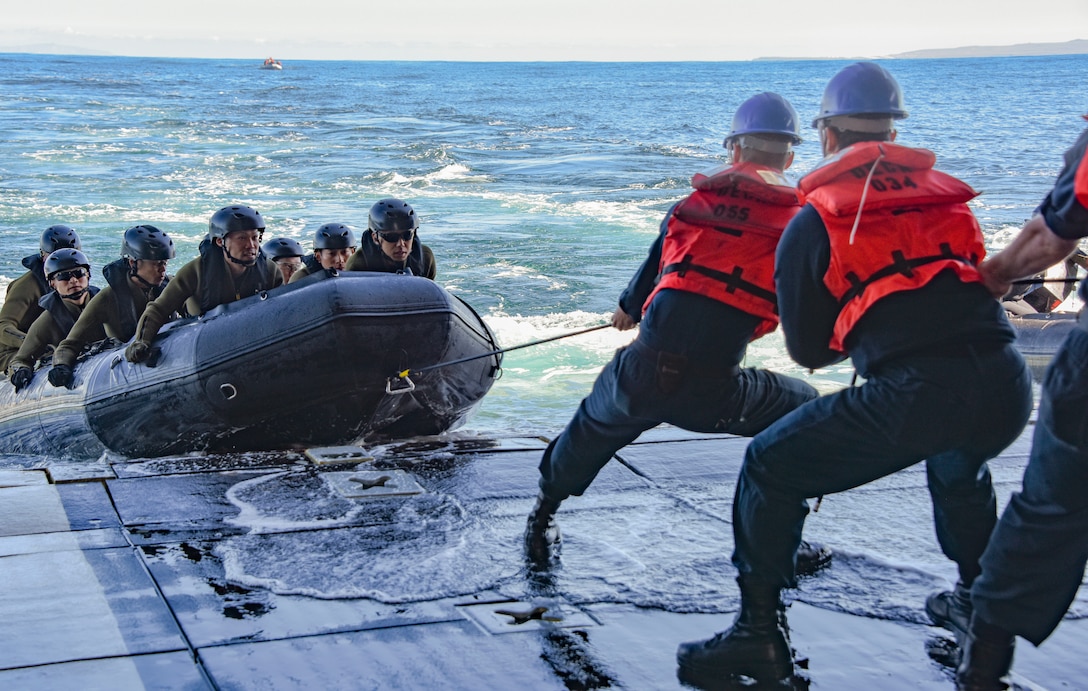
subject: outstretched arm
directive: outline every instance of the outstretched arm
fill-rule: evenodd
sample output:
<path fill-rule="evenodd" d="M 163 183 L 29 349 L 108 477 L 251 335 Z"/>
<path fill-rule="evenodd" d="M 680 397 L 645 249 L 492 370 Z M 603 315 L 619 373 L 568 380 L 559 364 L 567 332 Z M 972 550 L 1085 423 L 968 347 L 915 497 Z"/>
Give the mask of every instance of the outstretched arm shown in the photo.
<path fill-rule="evenodd" d="M 1009 246 L 984 261 L 979 267 L 985 285 L 992 295 L 999 298 L 1007 293 L 1013 280 L 1033 275 L 1063 260 L 1076 249 L 1077 240 L 1060 237 L 1051 231 L 1042 215 L 1035 215 L 1024 227 Z"/>

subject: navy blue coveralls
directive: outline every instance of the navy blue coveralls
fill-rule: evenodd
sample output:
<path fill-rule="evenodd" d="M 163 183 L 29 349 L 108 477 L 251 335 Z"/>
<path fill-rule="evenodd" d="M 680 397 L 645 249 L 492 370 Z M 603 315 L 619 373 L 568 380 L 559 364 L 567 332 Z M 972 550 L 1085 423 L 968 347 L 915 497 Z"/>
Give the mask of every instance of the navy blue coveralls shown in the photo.
<path fill-rule="evenodd" d="M 1088 327 L 1082 310 L 1079 329 L 1073 330 L 1061 345 L 1045 376 L 1039 413 L 1021 491 L 1013 494 L 982 558 L 982 575 L 971 588 L 975 613 L 983 620 L 1038 645 L 1052 633 L 1072 602 L 1083 579 L 1088 553 L 1088 360 Z M 1088 236 L 1088 209 L 1075 199 L 1074 177 L 1078 169 L 1088 165 L 1085 159 L 1088 136 L 1087 129 L 1066 154 L 1065 165 L 1054 187 L 1039 208 L 1050 230 L 1062 238 L 1073 239 Z M 1079 291 L 1080 297 L 1088 301 L 1088 287 L 1082 280 Z"/>
<path fill-rule="evenodd" d="M 803 381 L 765 370 L 739 367 L 760 318 L 705 296 L 668 288 L 655 295 L 644 316 L 641 309 L 655 284 L 671 209 L 661 224 L 661 231 L 647 258 L 620 297 L 620 306 L 635 322 L 641 321 L 636 341 L 618 351 L 610 363 L 605 366 L 564 431 L 547 447 L 540 464 L 540 488 L 545 495 L 558 501 L 583 493 L 615 452 L 632 442 L 643 432 L 665 422 L 696 432 L 718 432 L 752 436 L 801 404 L 818 396 L 816 391 Z"/>
<path fill-rule="evenodd" d="M 979 573 L 978 562 L 996 519 L 996 502 L 986 462 L 1014 440 L 1026 424 L 1032 405 L 1030 372 L 1013 344 L 1016 335 L 1000 306 L 981 284 L 963 283 L 948 269 L 919 289 L 894 293 L 871 305 L 847 337 L 845 347 L 864 383 L 807 403 L 758 434 L 748 445 L 734 500 L 735 564 L 741 574 L 785 588 L 795 585 L 793 558 L 809 508 L 807 499 L 855 488 L 925 460 L 938 540 L 944 553 L 958 565 L 961 579 L 969 585 Z M 828 347 L 840 306 L 823 282 L 831 254 L 827 229 L 815 208 L 806 204 L 788 225 L 777 248 L 775 278 L 781 322 L 789 352 L 795 361 L 808 368 L 824 367 L 845 357 Z"/>

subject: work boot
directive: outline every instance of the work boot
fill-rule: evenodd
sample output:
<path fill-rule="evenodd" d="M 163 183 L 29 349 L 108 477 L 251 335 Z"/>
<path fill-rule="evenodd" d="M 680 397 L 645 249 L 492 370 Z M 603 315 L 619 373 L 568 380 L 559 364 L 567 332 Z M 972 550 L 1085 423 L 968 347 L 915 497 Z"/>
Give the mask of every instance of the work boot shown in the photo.
<path fill-rule="evenodd" d="M 799 577 L 812 575 L 829 565 L 832 559 L 832 552 L 829 548 L 802 540 L 796 552 L 796 558 L 795 575 Z"/>
<path fill-rule="evenodd" d="M 559 507 L 561 502 L 550 498 L 541 493 L 537 498 L 536 502 L 528 518 L 524 538 L 524 548 L 526 557 L 532 567 L 539 569 L 546 568 L 552 564 L 557 557 L 561 539 L 560 531 L 555 519 L 555 514 Z"/>
<path fill-rule="evenodd" d="M 962 647 L 962 658 L 956 674 L 956 690 L 961 691 L 1003 691 L 1009 688 L 1009 682 L 1006 677 L 1010 670 L 1013 657 L 1015 642 L 1013 635 L 1001 628 L 987 623 L 974 616 L 971 621 L 969 630 Z"/>
<path fill-rule="evenodd" d="M 952 591 L 943 591 L 931 594 L 926 600 L 925 610 L 933 623 L 953 633 L 958 644 L 962 646 L 966 638 L 973 609 L 969 587 L 959 581 Z"/>
<path fill-rule="evenodd" d="M 677 653 L 680 681 L 700 686 L 720 685 L 727 677 L 741 675 L 750 677 L 759 682 L 774 682 L 792 677 L 793 665 L 789 642 L 782 627 L 785 623 L 785 613 L 780 608 L 780 587 L 740 577 L 738 581 L 741 592 L 741 608 L 731 628 L 707 640 L 683 643 L 679 647 Z"/>

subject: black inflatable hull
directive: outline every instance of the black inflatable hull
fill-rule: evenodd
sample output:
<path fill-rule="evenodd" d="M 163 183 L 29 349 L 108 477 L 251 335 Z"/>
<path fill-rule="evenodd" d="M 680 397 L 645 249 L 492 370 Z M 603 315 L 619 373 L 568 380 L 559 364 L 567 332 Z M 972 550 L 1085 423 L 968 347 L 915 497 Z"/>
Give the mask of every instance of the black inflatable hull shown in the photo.
<path fill-rule="evenodd" d="M 1010 316 L 1009 320 L 1018 332 L 1016 345 L 1028 364 L 1036 381 L 1041 383 L 1047 367 L 1050 363 L 1059 347 L 1070 332 L 1077 327 L 1077 315 L 1069 313 L 1047 313 Z"/>
<path fill-rule="evenodd" d="M 119 348 L 88 357 L 75 369 L 75 389 L 51 387 L 43 370 L 38 372 L 29 388 L 16 394 L 10 384 L 0 384 L 0 446 L 3 452 L 88 457 L 110 451 L 130 457 L 149 457 L 196 451 L 265 450 L 346 444 L 361 440 L 394 439 L 439 433 L 460 425 L 477 407 L 497 376 L 502 357 L 491 355 L 411 376 L 412 391 L 403 380 L 387 392 L 388 378 L 397 372 L 480 355 L 498 349 L 493 334 L 469 306 L 428 279 L 390 274 L 346 272 L 332 279 L 314 278 L 214 309 L 203 317 L 175 322 L 163 330 L 156 344 L 161 351 L 152 366 L 130 364 Z"/>

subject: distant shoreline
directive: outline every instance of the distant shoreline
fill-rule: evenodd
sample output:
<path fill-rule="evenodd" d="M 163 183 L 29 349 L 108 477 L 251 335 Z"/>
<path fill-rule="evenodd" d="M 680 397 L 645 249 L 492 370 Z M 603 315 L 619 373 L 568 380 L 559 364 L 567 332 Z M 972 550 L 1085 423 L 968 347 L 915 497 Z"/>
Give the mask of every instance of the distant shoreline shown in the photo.
<path fill-rule="evenodd" d="M 1009 57 L 1022 57 L 1088 54 L 1088 39 L 1077 39 L 1071 41 L 1055 43 L 1029 43 L 1000 46 L 971 46 L 952 48 L 918 50 L 882 56 L 873 56 L 860 57 L 856 59 L 925 59 L 958 58 Z M 826 60 L 839 58 L 817 57 L 759 57 L 755 61 L 812 60 Z"/>
<path fill-rule="evenodd" d="M 1043 43 L 1027 43 L 999 46 L 972 46 L 918 50 L 885 55 L 827 56 L 765 56 L 748 59 L 718 60 L 587 60 L 583 59 L 561 60 L 496 60 L 433 58 L 414 60 L 399 58 L 388 58 L 394 62 L 516 62 L 537 63 L 560 62 L 604 62 L 624 63 L 647 62 L 737 62 L 868 60 L 1022 57 L 1073 55 L 1088 54 L 1088 39 L 1077 39 L 1063 42 Z M 52 43 L 36 43 L 19 45 L 0 45 L 0 54 L 19 54 L 94 57 L 118 57 L 160 59 L 244 60 L 264 60 L 264 54 L 249 57 L 237 54 L 214 57 L 176 55 L 120 54 L 95 46 Z M 373 58 L 327 58 L 295 57 L 284 54 L 280 58 L 291 62 L 329 61 L 368 62 L 377 60 Z"/>

